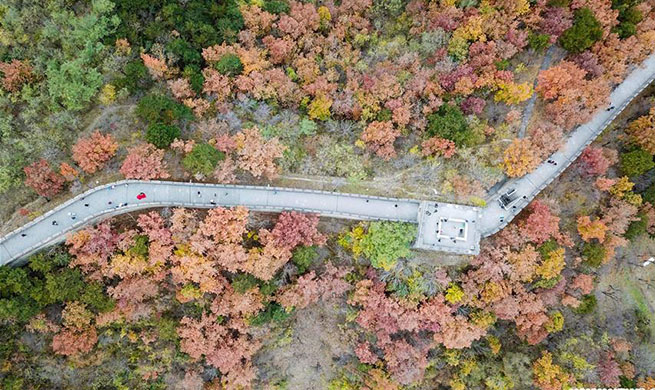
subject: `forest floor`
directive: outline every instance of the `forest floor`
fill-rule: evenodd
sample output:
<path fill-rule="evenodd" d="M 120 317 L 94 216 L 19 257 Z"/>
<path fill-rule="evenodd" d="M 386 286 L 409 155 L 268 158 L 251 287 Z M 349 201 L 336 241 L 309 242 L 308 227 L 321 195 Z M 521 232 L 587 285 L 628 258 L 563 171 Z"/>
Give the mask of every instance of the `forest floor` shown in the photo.
<path fill-rule="evenodd" d="M 598 309 L 593 313 L 598 324 L 605 324 L 603 330 L 615 334 L 629 334 L 635 330 L 625 327 L 630 327 L 630 322 L 623 320 L 638 311 L 649 322 L 648 326 L 651 333 L 655 335 L 655 266 L 651 265 L 646 267 L 642 267 L 644 252 L 649 250 L 651 254 L 655 253 L 655 246 L 652 239 L 646 239 L 639 242 L 630 244 L 627 248 L 623 248 L 614 260 L 599 270 L 598 285 L 594 291 L 598 304 Z M 655 360 L 651 358 L 655 355 L 655 345 L 647 343 L 635 343 L 635 355 L 640 358 L 640 364 L 649 372 L 655 370 Z"/>
<path fill-rule="evenodd" d="M 258 379 L 262 385 L 284 384 L 288 390 L 319 390 L 326 389 L 330 380 L 334 379 L 346 363 L 358 361 L 352 351 L 356 340 L 354 332 L 340 325 L 346 323 L 347 306 L 344 298 L 327 302 L 320 302 L 295 313 L 289 322 L 272 330 L 263 329 L 265 345 L 254 360 L 260 374 Z"/>

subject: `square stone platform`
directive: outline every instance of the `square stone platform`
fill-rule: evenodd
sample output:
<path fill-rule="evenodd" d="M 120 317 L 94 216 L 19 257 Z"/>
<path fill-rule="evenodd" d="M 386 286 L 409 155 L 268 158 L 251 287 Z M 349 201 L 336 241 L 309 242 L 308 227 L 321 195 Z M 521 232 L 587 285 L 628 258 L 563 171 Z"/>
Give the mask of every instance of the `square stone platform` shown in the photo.
<path fill-rule="evenodd" d="M 479 253 L 479 245 L 481 236 L 478 227 L 480 221 L 482 217 L 482 210 L 477 207 L 444 203 L 424 201 L 420 203 L 418 217 L 419 231 L 414 247 L 419 249 L 436 250 L 461 254 L 475 255 Z"/>

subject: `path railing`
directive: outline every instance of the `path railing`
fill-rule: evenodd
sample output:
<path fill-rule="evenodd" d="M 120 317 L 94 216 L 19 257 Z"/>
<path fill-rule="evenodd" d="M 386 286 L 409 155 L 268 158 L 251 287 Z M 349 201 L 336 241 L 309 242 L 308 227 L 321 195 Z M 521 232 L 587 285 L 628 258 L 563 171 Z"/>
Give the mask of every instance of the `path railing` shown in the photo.
<path fill-rule="evenodd" d="M 64 240 L 67 234 L 95 221 L 111 216 L 148 208 L 168 207 L 209 208 L 220 206 L 232 206 L 243 205 L 254 211 L 277 212 L 292 210 L 337 218 L 363 220 L 384 220 L 418 223 L 419 201 L 409 199 L 391 198 L 305 189 L 240 185 L 225 185 L 201 183 L 125 180 L 96 187 L 74 197 L 0 239 L 0 264 L 6 264 L 14 260 L 21 259 L 44 247 Z M 147 197 L 141 201 L 135 197 L 143 192 Z"/>

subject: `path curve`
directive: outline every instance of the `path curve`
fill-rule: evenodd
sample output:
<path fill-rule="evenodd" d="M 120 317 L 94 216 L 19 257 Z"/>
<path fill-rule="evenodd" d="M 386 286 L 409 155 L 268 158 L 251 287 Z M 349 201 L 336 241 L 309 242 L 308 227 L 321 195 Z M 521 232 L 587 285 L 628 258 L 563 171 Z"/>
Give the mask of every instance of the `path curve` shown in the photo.
<path fill-rule="evenodd" d="M 590 121 L 579 126 L 574 130 L 570 132 L 562 147 L 543 162 L 532 172 L 522 177 L 509 180 L 500 188 L 483 211 L 482 222 L 479 226 L 483 237 L 490 236 L 503 228 L 547 186 L 577 159 L 586 147 L 594 141 L 603 131 L 623 110 L 634 99 L 655 79 L 655 54 L 652 54 L 629 74 L 610 94 L 608 107 L 598 110 Z M 521 199 L 510 210 L 503 210 L 498 201 L 498 197 L 514 188 Z M 556 161 L 556 165 L 548 163 L 548 160 Z M 614 108 L 608 111 L 609 107 Z"/>
<path fill-rule="evenodd" d="M 417 223 L 419 227 L 415 247 L 461 254 L 478 254 L 480 238 L 492 235 L 504 227 L 544 188 L 564 171 L 582 152 L 655 77 L 655 54 L 650 56 L 625 79 L 612 93 L 610 99 L 613 110 L 601 110 L 588 122 L 571 132 L 564 145 L 550 157 L 557 165 L 544 162 L 532 173 L 505 183 L 498 194 L 514 188 L 520 199 L 510 210 L 503 210 L 497 201 L 499 194 L 483 209 L 468 206 L 407 199 L 400 199 L 301 189 L 254 186 L 240 186 L 194 183 L 126 180 L 94 188 L 71 199 L 0 239 L 0 265 L 18 264 L 30 255 L 50 245 L 63 241 L 68 233 L 111 216 L 142 209 L 173 206 L 196 208 L 243 205 L 255 211 L 277 212 L 291 210 L 320 214 L 324 216 L 350 219 L 399 221 Z M 147 198 L 139 200 L 135 196 L 144 192 Z"/>

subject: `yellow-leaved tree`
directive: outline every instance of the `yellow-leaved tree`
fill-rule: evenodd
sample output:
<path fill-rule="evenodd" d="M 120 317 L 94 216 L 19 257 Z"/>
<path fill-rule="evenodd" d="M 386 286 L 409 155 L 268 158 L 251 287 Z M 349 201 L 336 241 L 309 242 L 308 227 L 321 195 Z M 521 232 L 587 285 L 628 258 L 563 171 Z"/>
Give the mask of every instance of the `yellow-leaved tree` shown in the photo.
<path fill-rule="evenodd" d="M 520 177 L 530 172 L 536 168 L 539 162 L 531 141 L 527 139 L 515 139 L 505 151 L 504 154 L 504 165 L 505 173 L 510 177 Z"/>

